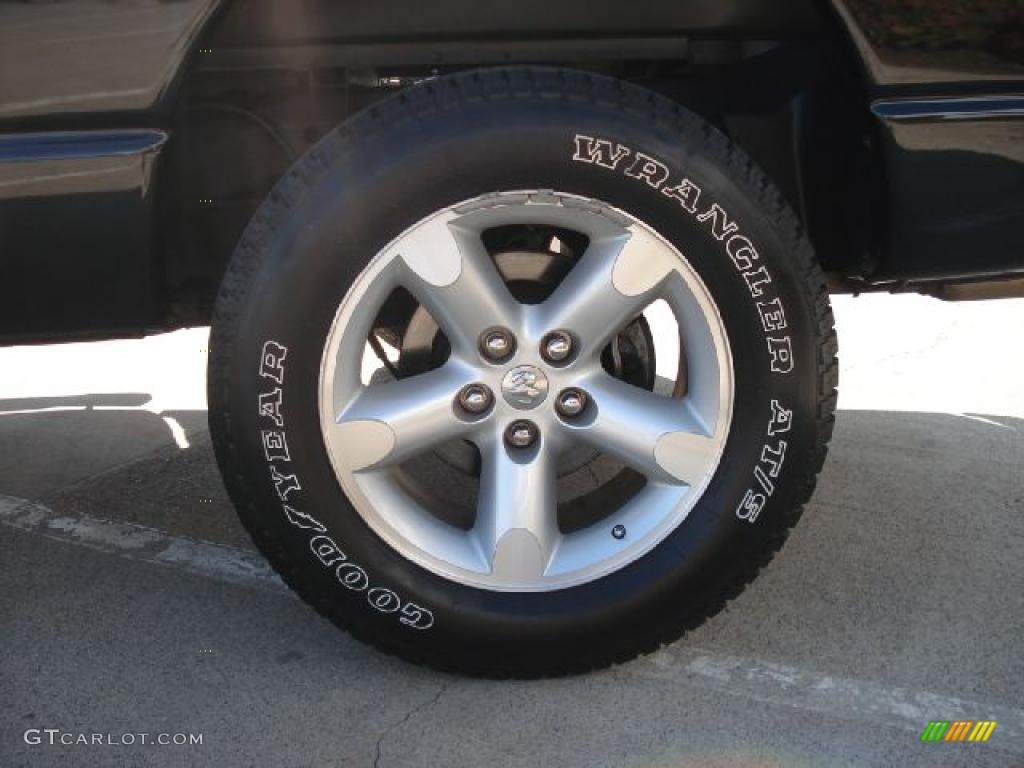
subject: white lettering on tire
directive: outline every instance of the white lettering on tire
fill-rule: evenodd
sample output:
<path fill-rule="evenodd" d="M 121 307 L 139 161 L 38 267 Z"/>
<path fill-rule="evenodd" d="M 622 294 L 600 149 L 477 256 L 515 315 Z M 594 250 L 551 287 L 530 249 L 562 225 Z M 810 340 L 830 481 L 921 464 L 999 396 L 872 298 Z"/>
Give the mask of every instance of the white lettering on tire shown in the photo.
<path fill-rule="evenodd" d="M 347 559 L 345 555 L 331 538 L 325 535 L 319 535 L 314 537 L 310 541 L 310 548 L 313 553 L 325 567 L 330 567 L 336 563 Z"/>
<path fill-rule="evenodd" d="M 781 406 L 778 400 L 772 399 L 771 403 L 772 415 L 768 429 L 768 435 L 773 436 L 777 434 L 789 432 L 791 427 L 793 414 L 792 410 L 786 409 Z"/>
<path fill-rule="evenodd" d="M 378 586 L 371 587 L 370 577 L 363 567 L 351 561 L 337 542 L 326 533 L 326 527 L 311 515 L 289 504 L 291 494 L 300 492 L 302 487 L 297 474 L 289 471 L 292 461 L 288 445 L 285 421 L 281 407 L 283 396 L 280 386 L 258 393 L 258 415 L 275 427 L 260 430 L 260 441 L 275 490 L 287 520 L 295 528 L 313 533 L 308 543 L 311 552 L 318 562 L 327 568 L 332 568 L 339 583 L 347 589 L 356 592 L 367 592 L 367 604 L 381 614 L 397 614 L 402 625 L 419 630 L 429 629 L 434 623 L 434 616 L 430 610 L 414 603 L 405 601 L 391 589 Z M 268 340 L 262 345 L 259 373 L 261 379 L 269 379 L 279 386 L 283 383 L 288 348 L 277 341 Z M 594 149 L 599 155 L 604 149 Z"/>
<path fill-rule="evenodd" d="M 758 312 L 761 318 L 763 329 L 767 332 L 777 331 L 785 329 L 787 326 L 785 315 L 780 299 L 777 297 L 769 301 L 757 303 Z"/>
<path fill-rule="evenodd" d="M 269 462 L 277 460 L 282 461 L 291 461 L 284 430 L 262 430 L 261 435 L 265 458 Z"/>
<path fill-rule="evenodd" d="M 786 440 L 780 438 L 772 440 L 777 434 L 789 432 L 791 427 L 793 415 L 792 410 L 784 408 L 777 399 L 771 399 L 771 415 L 767 430 L 768 439 L 762 447 L 758 463 L 753 470 L 756 487 L 752 486 L 747 489 L 736 510 L 736 514 L 739 519 L 752 523 L 756 521 L 763 508 L 776 489 L 773 480 L 781 474 L 786 455 L 788 444 Z"/>
<path fill-rule="evenodd" d="M 281 415 L 282 391 L 278 386 L 271 390 L 271 391 L 259 394 L 259 416 L 270 418 L 277 427 L 283 427 L 284 423 Z"/>
<path fill-rule="evenodd" d="M 671 175 L 667 165 L 653 157 L 610 140 L 577 134 L 574 139 L 573 161 L 597 166 L 610 170 L 620 170 L 627 177 L 644 183 L 678 202 L 681 209 L 706 228 L 714 239 L 724 244 L 725 252 L 743 279 L 752 298 L 765 300 L 756 302 L 766 335 L 786 327 L 785 313 L 780 296 L 766 297 L 767 293 L 774 283 L 769 271 L 760 261 L 758 250 L 750 239 L 740 231 L 740 226 L 718 202 L 712 202 L 699 206 L 703 190 L 690 179 L 684 177 L 674 184 L 667 184 Z M 770 360 L 770 371 L 776 374 L 789 374 L 794 366 L 790 337 L 767 337 Z M 623 166 L 623 159 L 632 155 L 634 160 Z"/>
<path fill-rule="evenodd" d="M 428 629 L 433 625 L 434 621 L 433 614 L 428 610 L 412 603 L 408 603 L 402 607 L 401 611 L 402 617 L 398 620 L 403 624 L 418 629 Z"/>
<path fill-rule="evenodd" d="M 630 149 L 619 144 L 614 145 L 611 141 L 603 139 L 596 139 L 583 135 L 576 135 L 575 140 L 575 151 L 573 159 L 580 162 L 597 165 L 614 171 L 622 159 L 631 153 Z"/>
<path fill-rule="evenodd" d="M 624 171 L 627 176 L 644 181 L 657 190 L 668 178 L 671 171 L 662 163 L 641 152 L 637 152 L 633 163 Z"/>
<path fill-rule="evenodd" d="M 269 468 L 276 492 L 281 501 L 287 501 L 289 494 L 302 488 L 295 474 L 284 474 L 274 465 L 270 463 Z"/>
<path fill-rule="evenodd" d="M 369 584 L 368 578 L 366 572 L 359 566 L 350 562 L 345 562 L 338 566 L 335 573 L 338 580 L 342 585 L 351 590 L 356 591 L 362 591 L 366 590 Z"/>
<path fill-rule="evenodd" d="M 371 606 L 383 613 L 393 613 L 399 610 L 401 606 L 401 601 L 395 593 L 387 588 L 376 587 L 369 590 L 367 594 L 367 599 Z"/>
<path fill-rule="evenodd" d="M 264 344 L 262 350 L 260 364 L 260 376 L 270 378 L 278 384 L 282 384 L 284 372 L 284 360 L 287 354 L 287 349 L 282 345 L 272 340 L 267 340 Z"/>
<path fill-rule="evenodd" d="M 731 218 L 726 210 L 716 202 L 699 206 L 703 191 L 697 184 L 685 177 L 674 184 L 665 185 L 671 175 L 666 165 L 655 158 L 608 140 L 578 134 L 575 138 L 573 160 L 617 171 L 621 160 L 630 154 L 634 155 L 634 161 L 622 170 L 626 177 L 643 182 L 678 202 L 681 209 L 706 228 L 714 239 L 723 243 L 726 254 L 743 279 L 751 298 L 756 299 L 756 307 L 767 347 L 770 373 L 787 375 L 795 368 L 791 336 L 777 333 L 788 328 L 785 310 L 780 296 L 767 295 L 773 288 L 773 280 L 766 266 L 760 263 L 760 256 L 753 242 L 740 231 L 740 224 Z M 771 402 L 772 413 L 767 432 L 768 441 L 763 445 L 758 463 L 753 470 L 753 483 L 745 492 L 736 510 L 738 519 L 754 523 L 775 491 L 774 479 L 780 475 L 786 455 L 787 441 L 780 439 L 770 441 L 778 434 L 790 431 L 793 413 L 773 398 Z"/>
<path fill-rule="evenodd" d="M 789 373 L 793 368 L 793 359 L 790 336 L 782 337 L 768 337 L 767 341 L 769 353 L 771 359 L 770 364 L 772 371 L 778 373 Z"/>
<path fill-rule="evenodd" d="M 291 507 L 285 504 L 283 508 L 287 518 L 291 523 L 297 527 L 317 531 L 322 533 L 326 531 L 325 527 L 311 516 L 306 513 Z"/>

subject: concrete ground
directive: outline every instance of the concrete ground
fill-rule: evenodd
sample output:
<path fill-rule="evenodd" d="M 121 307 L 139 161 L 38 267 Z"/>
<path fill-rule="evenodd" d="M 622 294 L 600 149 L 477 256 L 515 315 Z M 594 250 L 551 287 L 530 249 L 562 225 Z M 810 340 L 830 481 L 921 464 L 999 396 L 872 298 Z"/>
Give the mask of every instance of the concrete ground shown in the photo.
<path fill-rule="evenodd" d="M 0 765 L 634 766 L 689 767 L 1024 765 L 1024 658 L 1020 642 L 1024 624 L 1024 300 L 958 305 L 906 296 L 837 299 L 842 367 L 840 411 L 831 452 L 814 499 L 781 556 L 725 612 L 659 654 L 600 673 L 563 680 L 501 683 L 454 678 L 383 657 L 328 625 L 281 586 L 241 531 L 218 477 L 205 424 L 205 330 L 185 331 L 144 340 L 0 349 Z M 931 720 L 997 720 L 988 743 L 922 743 L 919 736 Z M 128 742 L 124 734 L 202 734 L 202 745 L 108 744 L 60 744 L 84 734 Z"/>

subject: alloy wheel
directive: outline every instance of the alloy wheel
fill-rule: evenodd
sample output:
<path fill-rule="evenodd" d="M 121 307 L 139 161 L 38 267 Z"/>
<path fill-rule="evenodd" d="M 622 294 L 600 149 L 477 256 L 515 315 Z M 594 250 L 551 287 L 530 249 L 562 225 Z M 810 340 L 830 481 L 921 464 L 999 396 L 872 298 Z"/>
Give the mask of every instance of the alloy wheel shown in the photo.
<path fill-rule="evenodd" d="M 683 255 L 642 221 L 598 201 L 567 194 L 533 190 L 487 195 L 438 211 L 409 228 L 380 251 L 344 296 L 326 341 L 320 376 L 320 411 L 322 434 L 338 481 L 364 521 L 398 553 L 437 574 L 466 585 L 501 591 L 544 591 L 582 584 L 624 567 L 652 549 L 684 520 L 715 474 L 730 426 L 734 392 L 732 357 L 717 306 Z M 491 233 L 516 229 L 573 233 L 578 244 L 563 275 L 548 292 L 530 296 L 515 288 L 488 245 Z M 658 304 L 670 319 L 655 330 L 653 346 L 674 349 L 676 371 L 647 388 L 627 380 L 608 361 L 623 330 L 643 320 Z M 398 292 L 407 297 L 437 330 L 434 357 L 411 375 L 401 361 L 402 338 L 413 332 L 411 320 L 385 340 L 376 330 L 383 312 Z M 458 494 L 432 475 L 418 482 L 413 464 L 455 443 L 476 453 L 475 471 L 454 473 Z M 567 523 L 579 474 L 590 475 L 589 511 L 582 523 Z M 599 472 L 592 463 L 569 475 L 562 470 L 569 454 L 582 449 L 620 471 Z M 455 497 L 465 497 L 468 511 L 460 522 L 445 516 Z M 553 250 L 569 250 L 554 237 Z M 376 357 L 376 375 L 365 373 Z M 611 492 L 614 482 L 630 492 Z"/>

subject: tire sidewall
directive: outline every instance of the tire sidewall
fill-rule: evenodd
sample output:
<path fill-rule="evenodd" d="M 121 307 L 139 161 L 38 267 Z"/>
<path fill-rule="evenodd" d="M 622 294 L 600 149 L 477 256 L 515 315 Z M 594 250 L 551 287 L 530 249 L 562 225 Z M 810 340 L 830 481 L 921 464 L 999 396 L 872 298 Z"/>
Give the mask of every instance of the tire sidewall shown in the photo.
<path fill-rule="evenodd" d="M 612 656 L 708 610 L 755 557 L 760 542 L 784 529 L 805 471 L 797 464 L 815 448 L 818 333 L 806 282 L 772 216 L 749 187 L 708 147 L 725 142 L 699 122 L 646 121 L 609 105 L 553 102 L 539 98 L 465 103 L 370 130 L 333 133 L 310 153 L 297 183 L 275 192 L 273 220 L 259 238 L 247 233 L 236 257 L 255 263 L 235 300 L 236 311 L 220 342 L 231 346 L 231 364 L 210 410 L 231 422 L 233 449 L 226 459 L 246 490 L 241 512 L 258 543 L 306 597 L 342 622 L 383 638 L 392 648 L 474 655 L 483 666 L 498 658 L 579 658 L 581 644 L 601 638 L 602 652 Z M 345 498 L 326 453 L 320 429 L 318 388 L 324 345 L 339 304 L 358 275 L 388 242 L 435 211 L 490 192 L 543 188 L 597 199 L 640 219 L 673 244 L 699 274 L 719 308 L 731 348 L 736 393 L 730 432 L 719 467 L 705 492 L 683 523 L 645 556 L 614 573 L 577 587 L 542 593 L 501 593 L 452 583 L 402 558 L 375 534 Z M 717 203 L 757 252 L 752 268 L 741 270 L 709 220 L 697 219 Z M 579 136 L 629 150 L 613 167 L 586 159 Z M 668 180 L 659 186 L 627 174 L 640 153 L 669 169 Z M 701 189 L 695 215 L 661 190 L 687 179 Z M 755 297 L 744 273 L 763 267 L 771 278 Z M 791 368 L 780 364 L 767 339 L 787 339 Z M 759 308 L 777 299 L 785 320 L 767 325 Z M 281 395 L 277 419 L 267 415 L 261 399 L 278 389 Z M 279 431 L 287 446 L 287 461 L 266 446 Z"/>

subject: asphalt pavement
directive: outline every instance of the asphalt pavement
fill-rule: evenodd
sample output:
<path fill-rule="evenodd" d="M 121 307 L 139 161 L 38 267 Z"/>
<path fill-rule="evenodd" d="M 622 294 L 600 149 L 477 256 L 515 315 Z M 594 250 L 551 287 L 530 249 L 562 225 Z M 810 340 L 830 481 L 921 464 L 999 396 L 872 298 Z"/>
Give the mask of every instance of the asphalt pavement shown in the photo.
<path fill-rule="evenodd" d="M 815 496 L 785 549 L 754 584 L 717 617 L 659 653 L 596 674 L 537 682 L 484 682 L 435 673 L 383 656 L 333 628 L 282 586 L 242 532 L 216 471 L 207 429 L 203 387 L 208 331 L 196 329 L 139 340 L 0 349 L 0 765 L 505 766 L 768 768 L 799 766 L 1024 766 L 1024 355 L 1024 300 L 953 305 L 915 296 L 838 298 L 842 391 L 834 441 Z M 997 721 L 986 743 L 921 743 L 921 734 L 931 720 Z"/>

